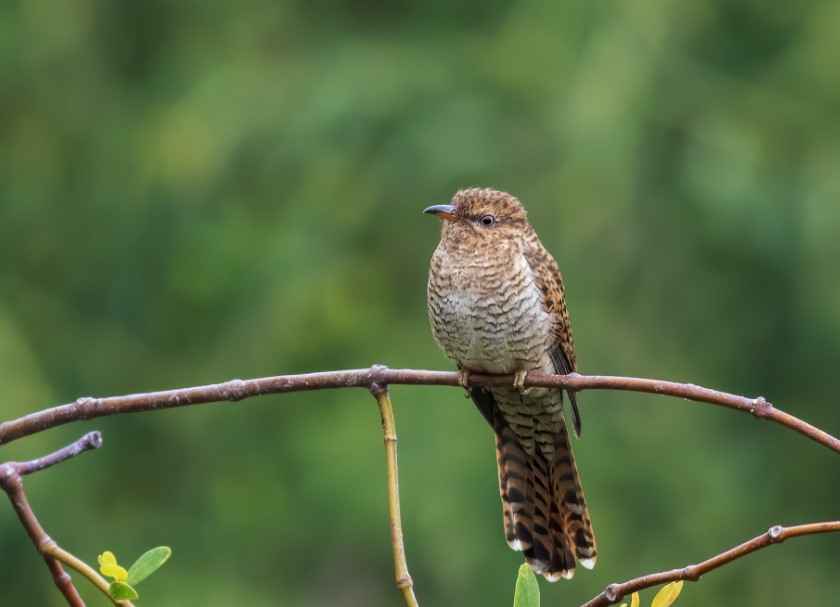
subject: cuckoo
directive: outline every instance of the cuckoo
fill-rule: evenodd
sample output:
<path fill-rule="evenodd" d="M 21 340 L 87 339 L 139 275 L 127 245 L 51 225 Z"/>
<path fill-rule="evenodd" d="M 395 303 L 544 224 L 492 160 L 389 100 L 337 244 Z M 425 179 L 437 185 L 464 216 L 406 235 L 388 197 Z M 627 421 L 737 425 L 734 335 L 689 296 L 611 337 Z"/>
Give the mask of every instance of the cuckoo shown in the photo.
<path fill-rule="evenodd" d="M 505 538 L 512 549 L 522 552 L 530 567 L 550 581 L 573 577 L 576 562 L 587 568 L 595 567 L 596 546 L 590 518 L 563 415 L 563 390 L 523 386 L 528 371 L 565 374 L 576 371 L 576 359 L 562 276 L 557 263 L 542 244 L 518 198 L 507 193 L 482 187 L 457 191 L 450 204 L 433 205 L 424 210 L 442 220 L 440 241 L 432 256 L 427 289 L 428 312 L 434 338 L 446 355 L 456 362 L 463 386 L 495 433 L 499 483 Z M 469 372 L 513 375 L 511 386 L 469 386 Z M 580 435 L 580 417 L 574 392 L 568 392 L 575 433 Z"/>

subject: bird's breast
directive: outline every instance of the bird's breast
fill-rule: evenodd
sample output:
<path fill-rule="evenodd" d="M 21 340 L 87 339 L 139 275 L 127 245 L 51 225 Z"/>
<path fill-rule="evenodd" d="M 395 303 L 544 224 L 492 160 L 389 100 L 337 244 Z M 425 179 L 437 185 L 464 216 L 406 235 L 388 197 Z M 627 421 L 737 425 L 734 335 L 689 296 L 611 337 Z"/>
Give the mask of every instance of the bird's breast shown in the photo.
<path fill-rule="evenodd" d="M 541 291 L 537 287 L 532 270 L 522 254 L 474 257 L 450 254 L 439 246 L 432 259 L 428 288 L 428 308 L 433 335 L 447 355 L 467 369 L 492 373 L 511 373 L 520 369 L 544 369 L 548 360 L 548 345 L 553 333 L 553 325 L 544 305 Z"/>

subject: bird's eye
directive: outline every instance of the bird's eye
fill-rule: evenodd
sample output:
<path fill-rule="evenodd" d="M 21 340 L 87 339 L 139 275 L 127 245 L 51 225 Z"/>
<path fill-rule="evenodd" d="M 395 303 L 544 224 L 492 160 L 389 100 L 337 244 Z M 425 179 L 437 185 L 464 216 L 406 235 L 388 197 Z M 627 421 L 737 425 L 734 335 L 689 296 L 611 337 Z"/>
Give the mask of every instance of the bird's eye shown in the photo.
<path fill-rule="evenodd" d="M 496 217 L 490 214 L 485 214 L 480 217 L 479 220 L 482 225 L 486 227 L 490 227 L 496 224 Z"/>

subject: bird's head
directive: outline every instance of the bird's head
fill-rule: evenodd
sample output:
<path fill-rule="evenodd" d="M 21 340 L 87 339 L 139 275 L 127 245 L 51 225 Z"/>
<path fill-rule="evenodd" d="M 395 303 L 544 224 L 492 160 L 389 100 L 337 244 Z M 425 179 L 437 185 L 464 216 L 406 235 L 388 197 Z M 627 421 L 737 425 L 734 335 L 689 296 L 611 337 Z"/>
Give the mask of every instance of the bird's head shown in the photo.
<path fill-rule="evenodd" d="M 423 213 L 433 214 L 443 221 L 442 240 L 448 240 L 490 242 L 498 242 L 519 237 L 527 230 L 528 224 L 526 212 L 519 200 L 511 194 L 487 188 L 469 188 L 457 192 L 449 204 L 434 205 L 426 208 Z"/>

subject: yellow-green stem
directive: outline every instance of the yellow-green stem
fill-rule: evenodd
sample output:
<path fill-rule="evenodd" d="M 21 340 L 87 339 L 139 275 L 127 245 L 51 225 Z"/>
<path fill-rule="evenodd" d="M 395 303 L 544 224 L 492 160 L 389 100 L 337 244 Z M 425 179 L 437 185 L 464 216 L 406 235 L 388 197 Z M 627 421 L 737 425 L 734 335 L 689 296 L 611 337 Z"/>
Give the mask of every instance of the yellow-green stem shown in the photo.
<path fill-rule="evenodd" d="M 396 585 L 402 594 L 407 607 L 418 607 L 418 603 L 413 590 L 413 582 L 408 570 L 403 537 L 400 508 L 397 454 L 397 439 L 393 409 L 387 386 L 371 385 L 371 391 L 378 403 L 382 424 L 386 454 L 389 519 L 393 554 L 395 569 L 395 577 Z"/>
<path fill-rule="evenodd" d="M 47 554 L 68 567 L 73 569 L 85 577 L 104 594 L 108 597 L 111 602 L 118 607 L 134 607 L 133 602 L 126 600 L 117 601 L 109 594 L 109 583 L 98 573 L 94 569 L 72 554 L 54 543 L 44 548 L 43 553 Z"/>

